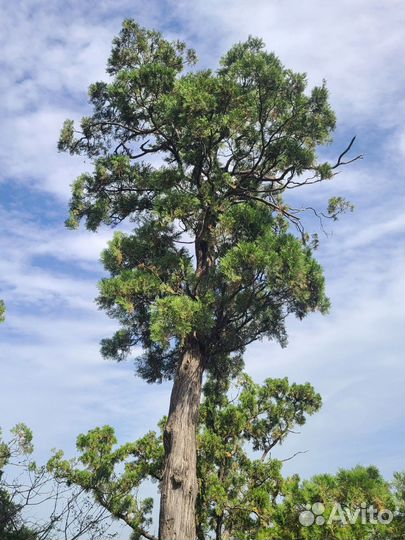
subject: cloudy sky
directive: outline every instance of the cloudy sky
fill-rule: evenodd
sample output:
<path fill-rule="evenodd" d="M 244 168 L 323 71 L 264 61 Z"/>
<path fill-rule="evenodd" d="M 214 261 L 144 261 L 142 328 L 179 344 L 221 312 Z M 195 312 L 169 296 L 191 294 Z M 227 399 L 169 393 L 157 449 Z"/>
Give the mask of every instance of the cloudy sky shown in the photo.
<path fill-rule="evenodd" d="M 332 158 L 337 156 L 353 135 L 357 135 L 356 152 L 365 154 L 365 159 L 343 170 L 333 183 L 300 193 L 303 202 L 320 203 L 333 194 L 346 196 L 355 204 L 355 212 L 329 228 L 329 236 L 322 236 L 318 257 L 324 266 L 333 307 L 329 317 L 310 316 L 303 322 L 289 321 L 290 345 L 283 351 L 275 344 L 263 342 L 252 345 L 246 356 L 247 371 L 257 380 L 287 375 L 294 382 L 311 381 L 324 398 L 323 410 L 311 419 L 300 434 L 275 453 L 282 459 L 299 450 L 309 450 L 286 464 L 286 472 L 299 472 L 302 476 L 362 464 L 376 464 L 387 477 L 403 466 L 404 328 L 403 186 L 404 138 L 404 12 L 402 0 L 339 0 L 331 3 L 323 0 L 149 0 L 58 1 L 18 0 L 0 3 L 1 86 L 0 115 L 0 296 L 7 300 L 7 322 L 0 329 L 0 424 L 5 430 L 22 420 L 34 429 L 39 459 L 46 459 L 52 447 L 62 448 L 73 456 L 75 435 L 106 422 L 116 427 L 121 442 L 143 435 L 167 411 L 170 385 L 149 385 L 134 377 L 131 361 L 120 365 L 101 360 L 98 340 L 111 334 L 116 325 L 94 306 L 97 280 L 103 275 L 98 256 L 112 233 L 106 229 L 94 235 L 83 230 L 72 232 L 63 228 L 71 182 L 87 165 L 79 159 L 57 153 L 56 144 L 62 121 L 88 113 L 86 91 L 90 83 L 105 78 L 105 64 L 113 37 L 119 31 L 122 18 L 131 17 L 147 27 L 155 27 L 171 38 L 182 38 L 198 51 L 201 66 L 216 68 L 219 57 L 236 41 L 244 40 L 250 34 L 261 36 L 287 67 L 306 72 L 311 85 L 326 79 L 338 120 L 335 142 L 327 151 Z"/>

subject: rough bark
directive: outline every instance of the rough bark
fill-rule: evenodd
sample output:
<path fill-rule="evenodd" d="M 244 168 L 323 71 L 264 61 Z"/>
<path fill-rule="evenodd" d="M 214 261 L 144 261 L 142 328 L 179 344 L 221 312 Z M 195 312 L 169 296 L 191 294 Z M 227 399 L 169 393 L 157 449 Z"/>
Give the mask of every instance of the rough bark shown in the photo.
<path fill-rule="evenodd" d="M 202 386 L 203 360 L 199 346 L 196 342 L 191 342 L 187 348 L 178 367 L 172 391 L 167 425 L 164 432 L 165 464 L 163 476 L 160 489 L 161 493 L 159 527 L 159 540 L 195 540 L 197 536 L 196 531 L 195 509 L 198 490 L 196 434 Z"/>

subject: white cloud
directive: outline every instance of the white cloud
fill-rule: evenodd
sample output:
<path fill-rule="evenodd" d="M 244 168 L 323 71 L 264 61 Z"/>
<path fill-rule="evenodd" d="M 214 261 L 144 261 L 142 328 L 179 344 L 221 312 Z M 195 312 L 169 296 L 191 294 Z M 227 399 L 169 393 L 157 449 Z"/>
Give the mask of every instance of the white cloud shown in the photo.
<path fill-rule="evenodd" d="M 262 37 L 270 50 L 274 50 L 287 67 L 308 73 L 311 82 L 319 84 L 325 77 L 332 92 L 332 101 L 338 112 L 338 119 L 348 125 L 373 120 L 377 126 L 399 125 L 404 78 L 403 65 L 404 12 L 401 0 L 394 0 L 383 4 L 377 0 L 328 2 L 313 0 L 309 3 L 298 0 L 277 1 L 257 0 L 225 0 L 221 2 L 196 0 L 190 10 L 188 0 L 172 3 L 176 16 L 184 22 L 192 40 L 203 46 L 204 60 L 211 63 L 211 51 L 223 52 L 233 43 L 247 38 L 249 34 Z"/>
<path fill-rule="evenodd" d="M 403 215 L 399 215 L 390 219 L 372 224 L 366 229 L 361 229 L 347 240 L 345 244 L 345 249 L 357 249 L 361 247 L 372 243 L 374 244 L 379 241 L 383 242 L 385 238 L 389 237 L 390 234 L 400 233 L 403 234 L 405 222 Z"/>
<path fill-rule="evenodd" d="M 0 81 L 2 125 L 0 137 L 0 182 L 11 179 L 42 189 L 62 199 L 68 198 L 70 182 L 83 170 L 83 161 L 58 154 L 56 146 L 63 120 L 67 118 L 77 119 L 86 112 L 86 95 L 89 84 L 106 77 L 105 69 L 112 39 L 125 15 L 121 10 L 127 9 L 126 17 L 136 15 L 141 2 L 104 2 L 88 11 L 84 3 L 44 2 L 40 0 L 21 0 L 12 4 L 3 3 L 0 7 L 0 46 L 2 50 L 3 71 L 4 75 Z M 147 9 L 139 15 L 144 25 L 155 18 Z"/>

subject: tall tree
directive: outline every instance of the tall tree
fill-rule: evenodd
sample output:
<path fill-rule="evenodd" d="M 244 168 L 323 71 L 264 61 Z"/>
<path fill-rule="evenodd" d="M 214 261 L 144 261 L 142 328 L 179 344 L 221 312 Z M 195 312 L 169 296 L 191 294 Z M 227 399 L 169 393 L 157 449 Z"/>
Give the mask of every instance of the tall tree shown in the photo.
<path fill-rule="evenodd" d="M 190 69 L 196 55 L 181 42 L 168 42 L 157 32 L 143 29 L 131 20 L 125 20 L 120 35 L 115 39 L 108 63 L 109 82 L 96 82 L 88 90 L 94 114 L 82 119 L 78 130 L 70 119 L 64 123 L 58 149 L 85 156 L 94 162 L 94 172 L 81 175 L 74 183 L 68 225 L 75 228 L 83 218 L 91 231 L 103 224 L 115 226 L 125 220 L 136 224 L 133 234 L 117 233 L 102 258 L 111 277 L 101 280 L 98 304 L 121 323 L 121 328 L 112 338 L 103 340 L 102 353 L 119 361 L 128 356 L 134 346 L 141 345 L 145 353 L 138 358 L 138 373 L 151 382 L 173 377 L 173 387 L 165 433 L 165 465 L 161 487 L 160 540 L 195 539 L 195 507 L 198 488 L 196 469 L 196 432 L 203 374 L 207 370 L 227 376 L 239 364 L 246 345 L 264 337 L 286 344 L 285 319 L 290 312 L 301 318 L 311 311 L 328 309 L 321 267 L 314 259 L 300 220 L 302 208 L 291 208 L 282 197 L 285 191 L 331 179 L 353 143 L 343 152 L 335 164 L 318 162 L 316 146 L 330 141 L 336 120 L 328 102 L 325 84 L 306 93 L 306 77 L 284 68 L 275 55 L 265 51 L 262 40 L 253 38 L 234 46 L 222 59 L 218 71 Z M 339 197 L 330 200 L 326 216 L 334 217 L 349 205 Z M 299 234 L 289 231 L 289 224 L 294 224 Z"/>
<path fill-rule="evenodd" d="M 4 303 L 0 298 L 0 323 L 3 322 L 4 322 L 5 316 L 5 307 Z"/>

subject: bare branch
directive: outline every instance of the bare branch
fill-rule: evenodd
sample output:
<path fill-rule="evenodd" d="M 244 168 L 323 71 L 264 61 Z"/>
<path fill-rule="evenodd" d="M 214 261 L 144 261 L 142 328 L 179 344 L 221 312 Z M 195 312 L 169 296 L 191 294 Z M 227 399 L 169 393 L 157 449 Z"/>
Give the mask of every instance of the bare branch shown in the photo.
<path fill-rule="evenodd" d="M 354 136 L 351 140 L 349 144 L 346 149 L 342 152 L 338 158 L 338 159 L 334 166 L 332 166 L 332 170 L 342 165 L 346 165 L 360 159 L 363 159 L 363 155 L 361 155 L 361 154 L 350 160 L 345 162 L 342 161 L 342 159 L 350 150 L 356 138 L 356 136 Z"/>
<path fill-rule="evenodd" d="M 284 462 L 288 461 L 292 459 L 298 455 L 300 454 L 304 454 L 308 452 L 308 450 L 304 450 L 306 451 L 298 451 L 296 452 L 291 456 L 280 461 Z"/>

